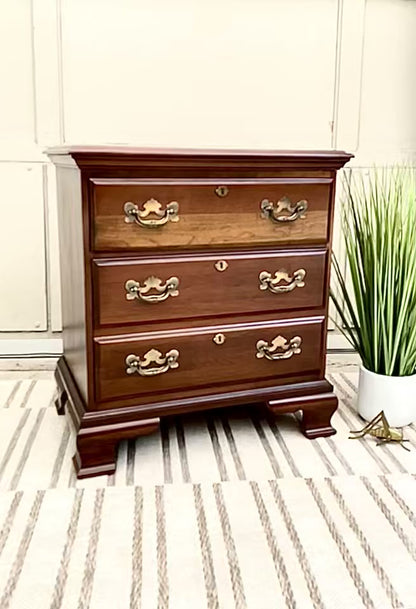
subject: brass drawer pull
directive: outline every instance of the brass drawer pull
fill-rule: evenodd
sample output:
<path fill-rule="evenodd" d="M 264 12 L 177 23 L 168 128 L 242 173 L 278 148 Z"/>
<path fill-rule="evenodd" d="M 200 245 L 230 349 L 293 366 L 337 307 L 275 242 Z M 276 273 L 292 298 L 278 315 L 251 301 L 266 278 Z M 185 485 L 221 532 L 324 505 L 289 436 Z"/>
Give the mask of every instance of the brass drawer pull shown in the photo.
<path fill-rule="evenodd" d="M 179 356 L 179 351 L 175 349 L 170 350 L 163 356 L 161 352 L 155 349 L 151 349 L 144 355 L 142 360 L 138 355 L 132 354 L 127 356 L 125 361 L 127 374 L 133 374 L 137 372 L 140 376 L 153 376 L 165 373 L 171 369 L 178 368 L 179 364 L 177 360 Z M 150 367 L 150 364 L 156 364 L 159 366 Z"/>
<path fill-rule="evenodd" d="M 276 271 L 272 279 L 272 274 L 266 271 L 262 271 L 259 275 L 259 279 L 260 283 L 259 288 L 261 290 L 268 290 L 274 294 L 287 293 L 292 291 L 297 287 L 301 288 L 305 286 L 304 279 L 306 275 L 306 271 L 303 269 L 299 269 L 294 272 L 292 278 L 286 271 Z M 282 284 L 281 282 L 286 282 Z"/>
<path fill-rule="evenodd" d="M 136 281 L 131 279 L 125 283 L 125 288 L 127 292 L 126 297 L 127 300 L 141 299 L 143 301 L 149 303 L 156 303 L 164 301 L 170 296 L 174 297 L 179 295 L 178 287 L 179 285 L 179 279 L 176 277 L 171 277 L 163 284 L 161 279 L 154 276 L 149 276 L 143 283 L 143 285 Z M 157 291 L 155 293 L 149 293 L 152 289 Z"/>
<path fill-rule="evenodd" d="M 283 197 L 277 202 L 275 207 L 273 203 L 267 199 L 261 200 L 261 205 L 262 217 L 269 218 L 274 222 L 292 222 L 299 218 L 304 218 L 308 207 L 308 202 L 305 200 L 301 200 L 294 204 L 293 204 L 288 197 Z M 280 215 L 282 211 L 287 211 L 289 215 Z"/>
<path fill-rule="evenodd" d="M 131 202 L 126 202 L 124 205 L 124 210 L 126 217 L 125 222 L 130 223 L 134 222 L 145 228 L 156 228 L 165 224 L 169 221 L 174 222 L 179 222 L 178 210 L 179 212 L 179 204 L 175 201 L 168 203 L 164 212 L 161 203 L 152 198 L 143 204 L 143 210 L 139 210 L 138 206 Z M 155 218 L 147 218 L 151 213 L 157 217 Z"/>
<path fill-rule="evenodd" d="M 256 351 L 257 349 L 256 357 L 260 359 L 264 357 L 270 360 L 283 360 L 291 358 L 294 355 L 301 353 L 302 337 L 296 336 L 289 340 L 280 335 L 279 335 L 271 341 L 271 345 L 267 342 L 263 340 L 259 340 L 256 345 Z"/>

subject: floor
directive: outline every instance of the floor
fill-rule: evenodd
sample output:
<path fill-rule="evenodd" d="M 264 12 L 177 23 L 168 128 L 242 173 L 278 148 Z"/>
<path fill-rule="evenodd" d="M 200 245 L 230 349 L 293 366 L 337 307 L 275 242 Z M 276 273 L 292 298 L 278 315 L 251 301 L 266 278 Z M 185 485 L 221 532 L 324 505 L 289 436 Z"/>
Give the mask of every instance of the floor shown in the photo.
<path fill-rule="evenodd" d="M 416 608 L 416 427 L 405 428 L 410 452 L 397 445 L 376 446 L 375 439 L 348 440 L 348 430 L 363 426 L 353 411 L 358 376 L 356 366 L 330 368 L 328 377 L 335 385 L 341 404 L 333 420 L 338 435 L 309 442 L 300 434 L 293 414 L 267 420 L 248 409 L 234 409 L 165 420 L 159 433 L 120 445 L 117 474 L 77 482 L 71 464 L 75 437 L 65 417 L 58 417 L 53 405 L 56 390 L 52 372 L 0 371 L 0 609 L 151 609 L 155 608 L 264 609 L 283 607 L 305 609 Z"/>

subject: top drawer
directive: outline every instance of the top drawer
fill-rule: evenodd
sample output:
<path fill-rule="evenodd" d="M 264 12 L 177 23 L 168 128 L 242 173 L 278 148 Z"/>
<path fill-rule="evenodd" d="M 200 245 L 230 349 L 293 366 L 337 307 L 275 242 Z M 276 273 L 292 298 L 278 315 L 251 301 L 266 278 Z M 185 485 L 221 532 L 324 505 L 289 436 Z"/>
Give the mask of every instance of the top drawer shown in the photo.
<path fill-rule="evenodd" d="M 333 179 L 284 178 L 286 179 L 232 180 L 128 180 L 98 179 L 92 180 L 93 220 L 93 249 L 100 251 L 149 249 L 163 247 L 177 248 L 299 243 L 325 243 L 328 238 L 328 211 Z"/>

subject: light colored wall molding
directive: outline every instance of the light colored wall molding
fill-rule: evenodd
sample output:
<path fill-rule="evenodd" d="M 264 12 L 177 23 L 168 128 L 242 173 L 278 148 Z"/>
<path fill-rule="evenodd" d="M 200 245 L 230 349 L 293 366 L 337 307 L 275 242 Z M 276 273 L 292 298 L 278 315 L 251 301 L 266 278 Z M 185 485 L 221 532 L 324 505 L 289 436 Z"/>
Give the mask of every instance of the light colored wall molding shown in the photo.
<path fill-rule="evenodd" d="M 48 312 L 49 329 L 53 332 L 62 331 L 61 295 L 60 272 L 59 237 L 57 206 L 56 172 L 54 166 L 50 163 L 44 166 L 44 188 L 46 223 L 47 251 L 47 290 Z"/>
<path fill-rule="evenodd" d="M 43 190 L 43 175 L 42 166 L 37 163 L 0 164 L 0 180 L 2 191 L 2 205 L 0 205 L 0 243 L 5 253 L 0 258 L 0 331 L 31 330 L 42 331 L 47 329 L 46 283 L 45 238 Z"/>
<path fill-rule="evenodd" d="M 416 81 L 414 77 L 416 69 L 416 2 L 399 0 L 366 0 L 360 104 L 358 150 L 352 166 L 388 165 L 397 162 L 414 162 L 416 158 L 416 123 L 414 119 L 416 100 Z"/>
<path fill-rule="evenodd" d="M 35 356 L 37 355 L 46 356 L 50 355 L 57 356 L 61 355 L 63 351 L 63 342 L 61 338 L 42 337 L 38 338 L 31 337 L 29 338 L 0 338 L 0 357 L 7 358 L 17 356 Z"/>
<path fill-rule="evenodd" d="M 359 144 L 360 116 L 362 83 L 363 59 L 365 30 L 366 8 L 366 0 L 338 0 L 339 27 L 338 27 L 336 69 L 336 78 L 334 96 L 334 116 L 333 147 L 343 149 L 356 154 Z"/>
<path fill-rule="evenodd" d="M 35 106 L 36 124 L 35 141 L 43 150 L 46 146 L 60 144 L 62 141 L 60 129 L 61 117 L 60 73 L 61 67 L 60 63 L 59 12 L 59 0 L 32 0 L 33 38 L 33 51 L 34 55 L 33 68 L 33 73 L 35 96 Z"/>

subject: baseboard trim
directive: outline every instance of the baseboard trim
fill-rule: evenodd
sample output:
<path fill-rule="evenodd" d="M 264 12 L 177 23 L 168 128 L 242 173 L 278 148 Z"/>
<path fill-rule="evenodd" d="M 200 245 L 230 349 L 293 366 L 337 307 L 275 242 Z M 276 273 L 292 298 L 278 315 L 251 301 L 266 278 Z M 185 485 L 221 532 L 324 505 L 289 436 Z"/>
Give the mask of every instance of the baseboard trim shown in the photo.
<path fill-rule="evenodd" d="M 51 357 L 56 358 L 63 354 L 63 342 L 61 338 L 0 338 L 0 358 L 43 357 Z"/>

